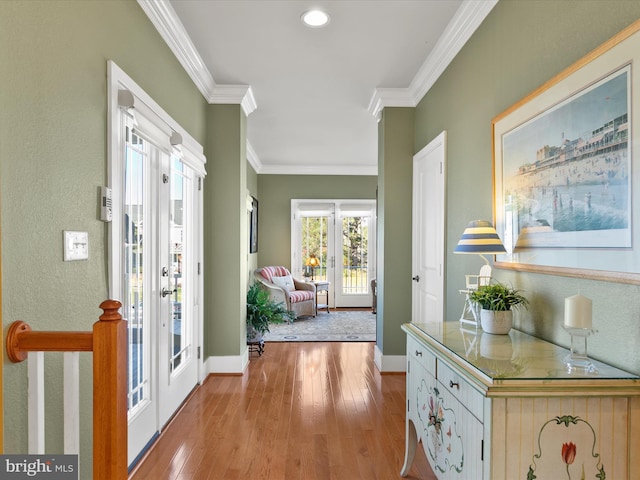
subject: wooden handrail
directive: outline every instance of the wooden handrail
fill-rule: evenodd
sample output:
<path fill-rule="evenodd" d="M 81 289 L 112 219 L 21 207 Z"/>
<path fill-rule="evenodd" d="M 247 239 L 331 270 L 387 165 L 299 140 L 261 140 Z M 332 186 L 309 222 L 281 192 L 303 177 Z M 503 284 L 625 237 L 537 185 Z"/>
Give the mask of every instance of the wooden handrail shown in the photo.
<path fill-rule="evenodd" d="M 6 348 L 9 359 L 13 362 L 21 362 L 27 358 L 28 352 L 43 351 L 93 351 L 93 480 L 127 480 L 127 324 L 119 312 L 122 303 L 115 300 L 106 300 L 99 306 L 104 312 L 95 323 L 91 332 L 32 331 L 28 324 L 22 321 L 13 322 L 9 328 L 6 339 Z"/>

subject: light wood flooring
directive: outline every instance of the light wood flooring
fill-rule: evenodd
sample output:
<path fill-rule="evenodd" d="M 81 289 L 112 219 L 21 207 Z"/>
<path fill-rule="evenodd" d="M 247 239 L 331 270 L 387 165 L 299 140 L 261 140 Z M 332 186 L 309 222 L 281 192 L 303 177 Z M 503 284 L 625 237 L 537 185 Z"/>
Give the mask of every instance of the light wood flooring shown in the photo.
<path fill-rule="evenodd" d="M 232 480 L 236 479 L 305 480 L 319 479 L 354 480 L 398 479 L 404 456 L 405 416 L 405 374 L 380 374 L 373 362 L 374 343 L 267 343 L 263 357 L 252 356 L 248 371 L 242 376 L 210 376 L 191 396 L 132 474 L 130 480 Z M 408 479 L 435 480 L 420 445 Z"/>

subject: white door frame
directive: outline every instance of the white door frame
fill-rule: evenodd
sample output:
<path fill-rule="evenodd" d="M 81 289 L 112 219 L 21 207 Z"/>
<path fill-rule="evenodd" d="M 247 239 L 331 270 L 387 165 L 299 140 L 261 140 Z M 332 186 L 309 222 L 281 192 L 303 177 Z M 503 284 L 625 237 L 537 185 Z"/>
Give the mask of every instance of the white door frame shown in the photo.
<path fill-rule="evenodd" d="M 203 283 L 196 264 L 201 264 L 203 245 L 202 239 L 203 229 L 201 178 L 206 174 L 204 166 L 206 161 L 201 146 L 178 124 L 132 79 L 113 62 L 108 61 L 108 185 L 112 191 L 112 219 L 108 224 L 109 243 L 108 248 L 109 298 L 122 299 L 123 292 L 124 256 L 122 252 L 122 241 L 124 234 L 123 201 L 125 152 L 124 125 L 128 115 L 134 121 L 154 132 L 167 151 L 173 150 L 194 172 L 198 186 L 194 198 L 195 203 L 193 214 L 196 221 L 193 243 L 194 255 L 191 280 L 194 289 L 192 311 L 194 324 L 193 331 L 195 337 L 193 341 L 194 349 L 200 350 L 202 344 L 203 332 L 202 318 L 203 312 L 201 303 Z M 129 464 L 146 448 L 146 440 L 142 439 L 137 446 L 129 445 Z M 163 426 L 158 409 L 155 408 L 146 413 L 151 416 L 147 420 L 159 431 Z M 205 371 L 202 359 L 196 352 L 194 356 L 197 382 L 203 380 Z M 160 295 L 158 279 L 154 279 L 144 295 Z M 150 315 L 157 319 L 160 314 L 153 305 L 157 302 L 150 302 Z M 149 389 L 158 397 L 158 384 L 149 384 Z M 156 371 L 152 371 L 151 382 L 158 378 Z M 153 335 L 158 338 L 157 333 L 144 331 L 144 335 Z M 157 267 L 159 259 L 150 259 L 149 266 L 155 262 Z M 129 312 L 123 312 L 123 317 L 129 317 Z"/>
<path fill-rule="evenodd" d="M 301 277 L 297 267 L 300 263 L 301 228 L 301 218 L 306 216 L 321 217 L 325 216 L 329 218 L 327 241 L 327 279 L 331 284 L 329 294 L 329 308 L 353 306 L 371 306 L 371 300 L 370 281 L 367 287 L 367 294 L 355 295 L 352 302 L 336 297 L 341 284 L 338 278 L 339 269 L 336 263 L 337 255 L 341 255 L 342 243 L 342 231 L 341 224 L 342 218 L 351 214 L 371 215 L 371 223 L 369 227 L 368 250 L 368 279 L 376 278 L 376 230 L 377 226 L 376 207 L 376 199 L 291 199 L 291 271 L 294 276 Z"/>

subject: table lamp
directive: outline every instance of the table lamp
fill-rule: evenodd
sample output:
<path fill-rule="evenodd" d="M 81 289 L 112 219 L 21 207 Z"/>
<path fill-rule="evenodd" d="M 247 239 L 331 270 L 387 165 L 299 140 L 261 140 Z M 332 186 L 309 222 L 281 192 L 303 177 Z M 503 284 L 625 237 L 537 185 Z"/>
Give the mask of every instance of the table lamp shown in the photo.
<path fill-rule="evenodd" d="M 453 253 L 472 254 L 477 254 L 482 257 L 486 264 L 489 265 L 489 260 L 483 255 L 488 254 L 505 254 L 506 250 L 495 229 L 490 222 L 482 220 L 470 221 L 465 229 Z"/>
<path fill-rule="evenodd" d="M 312 281 L 314 281 L 315 268 L 319 266 L 321 264 L 316 256 L 312 254 L 307 261 L 307 266 L 308 264 L 311 268 L 312 274 Z"/>

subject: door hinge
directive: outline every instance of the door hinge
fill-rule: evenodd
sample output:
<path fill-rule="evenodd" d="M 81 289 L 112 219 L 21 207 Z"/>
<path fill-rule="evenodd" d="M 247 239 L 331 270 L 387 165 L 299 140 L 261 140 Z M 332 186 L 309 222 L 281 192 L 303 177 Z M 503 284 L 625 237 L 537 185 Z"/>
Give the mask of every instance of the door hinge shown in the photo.
<path fill-rule="evenodd" d="M 410 407 L 409 403 L 410 405 L 410 401 L 411 400 L 407 399 L 407 411 L 408 413 L 410 411 Z"/>
<path fill-rule="evenodd" d="M 202 177 L 198 177 L 198 191 L 201 191 L 202 189 Z"/>
<path fill-rule="evenodd" d="M 201 348 L 199 345 L 197 348 L 197 359 L 200 359 L 201 357 Z"/>
<path fill-rule="evenodd" d="M 200 275 L 201 273 L 201 264 L 199 261 L 197 264 L 197 274 Z"/>
<path fill-rule="evenodd" d="M 484 441 L 482 438 L 481 443 L 481 461 L 484 461 Z"/>
<path fill-rule="evenodd" d="M 169 176 L 167 174 L 163 174 L 162 176 L 162 180 L 164 184 L 170 183 L 169 182 Z"/>
<path fill-rule="evenodd" d="M 438 173 L 442 174 L 443 172 L 443 164 L 444 163 L 440 162 L 439 166 L 440 168 L 440 172 Z"/>

